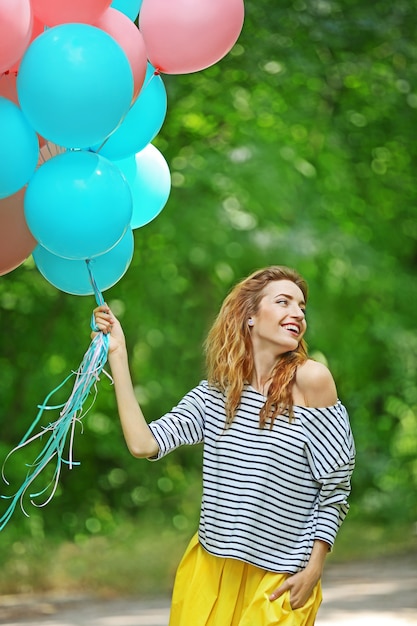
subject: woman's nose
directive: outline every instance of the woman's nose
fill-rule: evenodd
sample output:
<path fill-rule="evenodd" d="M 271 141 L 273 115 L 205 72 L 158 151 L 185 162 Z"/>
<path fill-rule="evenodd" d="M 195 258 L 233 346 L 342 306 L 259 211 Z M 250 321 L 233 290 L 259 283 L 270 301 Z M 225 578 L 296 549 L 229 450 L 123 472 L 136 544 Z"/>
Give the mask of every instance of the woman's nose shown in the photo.
<path fill-rule="evenodd" d="M 297 305 L 294 305 L 294 308 L 292 313 L 294 317 L 295 317 L 298 319 L 304 319 L 305 317 L 305 313 L 304 309 L 303 309 Z"/>

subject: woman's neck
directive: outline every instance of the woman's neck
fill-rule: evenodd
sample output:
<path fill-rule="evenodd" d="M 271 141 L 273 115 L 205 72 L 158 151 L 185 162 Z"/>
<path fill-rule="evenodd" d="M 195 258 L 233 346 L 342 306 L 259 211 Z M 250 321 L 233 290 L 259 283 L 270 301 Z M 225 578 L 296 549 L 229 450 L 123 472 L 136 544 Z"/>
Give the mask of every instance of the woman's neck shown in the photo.
<path fill-rule="evenodd" d="M 254 354 L 254 366 L 251 381 L 250 380 L 251 386 L 261 393 L 267 395 L 268 390 L 272 380 L 273 374 L 278 362 L 280 361 L 283 355 L 281 354 L 275 355 L 267 354 Z"/>

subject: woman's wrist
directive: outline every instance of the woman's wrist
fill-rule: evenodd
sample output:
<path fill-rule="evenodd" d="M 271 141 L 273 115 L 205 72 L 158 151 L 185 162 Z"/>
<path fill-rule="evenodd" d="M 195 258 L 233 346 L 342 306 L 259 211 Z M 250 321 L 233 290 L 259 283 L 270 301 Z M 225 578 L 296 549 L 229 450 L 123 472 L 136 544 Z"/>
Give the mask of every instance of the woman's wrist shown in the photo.
<path fill-rule="evenodd" d="M 317 581 L 322 575 L 327 554 L 328 554 L 330 547 L 328 543 L 321 540 L 315 540 L 310 558 L 308 563 L 305 569 L 312 575 L 317 577 Z"/>
<path fill-rule="evenodd" d="M 116 366 L 128 363 L 128 357 L 126 345 L 125 343 L 120 343 L 114 347 L 109 351 L 108 355 L 108 359 L 109 363 L 112 368 Z"/>

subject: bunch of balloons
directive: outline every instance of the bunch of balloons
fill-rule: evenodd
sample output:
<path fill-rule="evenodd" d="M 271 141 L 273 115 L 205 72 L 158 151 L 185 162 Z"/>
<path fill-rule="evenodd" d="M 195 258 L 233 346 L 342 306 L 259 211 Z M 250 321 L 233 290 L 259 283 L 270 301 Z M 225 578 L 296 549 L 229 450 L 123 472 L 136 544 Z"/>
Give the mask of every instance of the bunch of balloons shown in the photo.
<path fill-rule="evenodd" d="M 48 281 L 60 290 L 77 295 L 91 295 L 93 291 L 86 261 L 91 265 L 98 288 L 102 291 L 111 287 L 124 275 L 132 259 L 134 245 L 133 230 L 150 222 L 162 211 L 170 195 L 171 179 L 167 161 L 152 142 L 162 127 L 167 111 L 167 95 L 161 75 L 193 73 L 213 65 L 228 53 L 238 39 L 244 20 L 244 0 L 52 0 L 0 0 L 0 221 L 0 275 L 13 271 L 32 253 L 37 268 Z"/>

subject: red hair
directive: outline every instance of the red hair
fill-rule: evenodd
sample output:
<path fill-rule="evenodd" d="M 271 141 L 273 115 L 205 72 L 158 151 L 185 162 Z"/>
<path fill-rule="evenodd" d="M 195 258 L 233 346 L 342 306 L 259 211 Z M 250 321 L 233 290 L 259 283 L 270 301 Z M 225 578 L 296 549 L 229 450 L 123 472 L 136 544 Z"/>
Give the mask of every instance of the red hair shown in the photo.
<path fill-rule="evenodd" d="M 248 321 L 250 317 L 257 313 L 266 286 L 270 281 L 290 280 L 300 288 L 307 303 L 308 291 L 307 282 L 294 270 L 284 266 L 271 266 L 253 273 L 236 285 L 227 296 L 207 336 L 205 343 L 207 373 L 208 383 L 220 390 L 226 395 L 226 425 L 231 423 L 239 406 L 244 385 L 251 382 L 254 366 L 253 351 Z M 283 354 L 277 361 L 272 373 L 266 401 L 260 413 L 260 426 L 263 427 L 269 419 L 271 428 L 277 414 L 287 412 L 291 415 L 293 406 L 292 391 L 297 367 L 306 361 L 308 357 L 306 344 L 302 339 L 296 350 Z"/>

